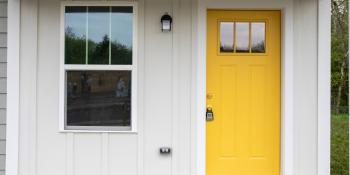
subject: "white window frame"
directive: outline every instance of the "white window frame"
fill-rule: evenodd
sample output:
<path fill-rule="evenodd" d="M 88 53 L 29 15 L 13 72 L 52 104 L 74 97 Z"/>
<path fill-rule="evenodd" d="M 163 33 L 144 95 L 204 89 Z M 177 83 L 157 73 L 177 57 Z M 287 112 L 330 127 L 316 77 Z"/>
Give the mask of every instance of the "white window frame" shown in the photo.
<path fill-rule="evenodd" d="M 137 66 L 137 12 L 138 10 L 136 2 L 126 2 L 122 1 L 112 2 L 80 2 L 62 2 L 61 5 L 60 28 L 60 51 L 59 94 L 59 131 L 62 132 L 114 132 L 129 133 L 133 133 L 137 132 Z M 133 8 L 133 34 L 132 57 L 132 65 L 88 65 L 90 64 L 83 65 L 69 64 L 65 65 L 65 6 L 109 6 L 113 7 L 114 6 L 118 7 L 123 6 L 129 6 Z M 126 130 L 125 128 L 117 126 L 88 126 L 76 127 L 69 129 L 66 128 L 66 115 L 65 84 L 65 77 L 66 71 L 70 71 L 72 70 L 81 70 L 94 71 L 98 70 L 105 71 L 131 71 L 131 124 L 131 128 Z"/>

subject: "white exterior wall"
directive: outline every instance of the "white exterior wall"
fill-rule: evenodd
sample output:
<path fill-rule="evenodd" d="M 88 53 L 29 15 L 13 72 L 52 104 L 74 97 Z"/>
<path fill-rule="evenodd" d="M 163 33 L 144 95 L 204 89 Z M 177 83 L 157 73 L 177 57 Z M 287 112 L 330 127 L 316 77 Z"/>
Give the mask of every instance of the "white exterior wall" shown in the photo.
<path fill-rule="evenodd" d="M 20 74 L 19 175 L 106 175 L 111 174 L 134 175 L 186 175 L 197 173 L 196 164 L 199 160 L 193 140 L 197 139 L 195 133 L 199 116 L 194 112 L 196 103 L 194 91 L 192 75 L 196 70 L 192 69 L 198 56 L 196 52 L 198 43 L 197 20 L 201 16 L 197 16 L 197 1 L 183 0 L 137 0 L 139 11 L 138 22 L 138 133 L 62 133 L 58 131 L 59 64 L 60 10 L 61 4 L 60 0 L 22 0 L 21 5 Z M 293 95 L 294 103 L 290 105 L 293 113 L 292 144 L 293 152 L 292 171 L 298 175 L 317 175 L 317 0 L 311 0 L 268 0 L 269 3 L 285 4 L 293 9 L 291 17 L 288 22 L 292 27 L 282 29 L 294 32 L 293 49 L 285 52 L 293 53 L 293 60 L 283 60 L 293 63 L 292 72 L 293 81 L 285 84 L 293 86 Z M 173 15 L 174 23 L 174 30 L 170 33 L 161 33 L 160 28 L 160 18 L 166 11 Z M 158 149 L 163 146 L 170 146 L 173 150 L 172 156 L 161 156 Z M 249 4 L 264 3 L 260 1 L 253 1 Z M 246 0 L 235 0 L 245 4 Z M 220 0 L 229 4 L 227 0 Z M 266 2 L 264 7 L 269 6 Z M 232 9 L 236 7 L 226 7 Z"/>
<path fill-rule="evenodd" d="M 138 1 L 139 13 L 138 44 L 138 71 L 139 75 L 138 90 L 138 133 L 59 133 L 58 128 L 59 61 L 60 13 L 61 2 L 57 0 L 21 0 L 21 43 L 20 66 L 20 120 L 19 175 L 95 175 L 120 174 L 124 175 L 149 174 L 178 174 L 185 175 L 190 173 L 190 94 L 191 40 L 191 12 L 191 1 L 181 0 L 166 1 L 162 0 L 154 0 Z M 174 16 L 174 29 L 172 33 L 162 33 L 160 29 L 160 18 L 166 11 Z M 170 146 L 173 150 L 173 156 L 159 156 L 159 148 L 163 146 Z"/>

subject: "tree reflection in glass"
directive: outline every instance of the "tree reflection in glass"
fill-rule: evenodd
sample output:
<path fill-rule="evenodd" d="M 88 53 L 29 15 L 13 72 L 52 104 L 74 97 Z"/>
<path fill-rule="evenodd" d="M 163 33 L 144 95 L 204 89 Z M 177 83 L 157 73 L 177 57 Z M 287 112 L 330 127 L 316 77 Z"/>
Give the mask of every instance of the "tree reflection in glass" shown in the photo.
<path fill-rule="evenodd" d="M 89 7 L 66 7 L 65 20 L 65 64 L 102 64 L 106 65 L 111 64 L 116 64 L 131 65 L 132 63 L 133 27 L 133 8 L 129 6 L 121 7 L 91 6 Z"/>
<path fill-rule="evenodd" d="M 86 60 L 86 28 L 87 12 L 87 8 L 85 7 L 76 6 L 72 6 L 70 7 L 66 7 L 65 12 L 65 63 L 68 64 L 85 64 Z"/>
<path fill-rule="evenodd" d="M 67 108 L 66 110 L 67 126 L 131 126 L 131 71 L 67 71 L 66 76 L 66 98 Z"/>
<path fill-rule="evenodd" d="M 251 24 L 252 30 L 252 49 L 251 47 L 252 53 L 265 53 L 265 23 L 263 22 L 254 22 Z"/>
<path fill-rule="evenodd" d="M 132 42 L 133 36 L 132 38 L 133 32 L 133 11 L 132 7 L 112 7 L 111 18 L 111 64 L 121 64 L 128 65 L 132 64 L 132 48 L 133 40 Z"/>
<path fill-rule="evenodd" d="M 110 14 L 109 16 L 110 7 L 102 7 L 95 6 L 93 7 L 88 7 L 88 63 L 91 64 L 109 64 L 109 29 L 110 24 L 109 20 Z"/>

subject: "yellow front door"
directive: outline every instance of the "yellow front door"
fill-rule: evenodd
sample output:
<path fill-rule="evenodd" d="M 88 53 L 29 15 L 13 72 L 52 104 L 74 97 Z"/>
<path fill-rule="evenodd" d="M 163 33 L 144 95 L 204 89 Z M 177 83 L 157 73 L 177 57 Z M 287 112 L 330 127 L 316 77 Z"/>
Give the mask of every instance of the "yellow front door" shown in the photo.
<path fill-rule="evenodd" d="M 281 31 L 281 16 L 280 11 L 214 10 L 208 10 L 207 15 L 207 112 L 206 170 L 207 175 L 280 175 L 280 79 Z"/>

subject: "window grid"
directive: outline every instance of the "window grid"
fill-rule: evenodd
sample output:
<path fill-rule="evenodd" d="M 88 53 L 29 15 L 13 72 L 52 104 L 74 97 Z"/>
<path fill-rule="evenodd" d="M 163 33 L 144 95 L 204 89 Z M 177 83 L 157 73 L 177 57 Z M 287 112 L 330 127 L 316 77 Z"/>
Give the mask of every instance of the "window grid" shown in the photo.
<path fill-rule="evenodd" d="M 110 35 L 109 44 L 109 65 L 111 65 L 111 52 L 112 54 L 111 49 L 112 35 L 112 31 L 111 33 L 112 27 L 111 28 L 112 24 L 111 26 L 112 19 L 111 21 L 112 15 L 112 8 L 110 5 L 109 10 L 109 37 Z"/>
<path fill-rule="evenodd" d="M 88 64 L 88 57 L 89 51 L 88 53 L 89 43 L 89 37 L 88 32 L 89 32 L 88 28 L 89 24 L 89 14 L 88 16 L 89 12 L 89 8 L 87 5 L 86 10 L 86 57 L 85 64 Z"/>

